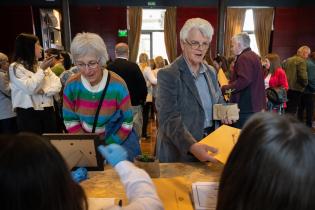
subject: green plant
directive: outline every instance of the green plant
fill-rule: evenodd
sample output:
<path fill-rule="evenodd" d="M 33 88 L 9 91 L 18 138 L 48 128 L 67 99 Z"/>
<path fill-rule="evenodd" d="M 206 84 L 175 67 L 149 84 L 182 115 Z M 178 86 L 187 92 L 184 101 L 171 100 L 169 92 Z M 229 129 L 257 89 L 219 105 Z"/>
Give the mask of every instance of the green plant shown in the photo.
<path fill-rule="evenodd" d="M 145 162 L 154 162 L 155 160 L 155 158 L 151 155 L 147 153 L 143 153 L 143 154 L 137 156 L 136 158 L 138 161 Z"/>

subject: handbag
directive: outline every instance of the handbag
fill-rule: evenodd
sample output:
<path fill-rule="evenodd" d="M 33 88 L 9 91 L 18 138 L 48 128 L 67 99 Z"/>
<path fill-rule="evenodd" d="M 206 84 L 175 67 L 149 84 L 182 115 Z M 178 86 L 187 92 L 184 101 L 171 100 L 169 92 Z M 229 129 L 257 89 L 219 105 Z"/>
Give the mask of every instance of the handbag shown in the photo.
<path fill-rule="evenodd" d="M 141 150 L 139 142 L 139 138 L 136 133 L 134 129 L 133 127 L 132 130 L 129 134 L 127 138 L 119 145 L 123 146 L 127 151 L 128 155 L 128 160 L 132 162 L 136 156 L 141 154 Z M 105 128 L 106 132 L 105 139 L 106 139 L 114 133 L 118 132 L 117 131 L 121 126 L 123 122 L 123 115 L 121 110 L 117 110 L 111 117 L 109 121 L 106 123 Z M 92 132 L 95 133 L 96 126 L 101 106 L 109 83 L 110 77 L 110 72 L 108 72 L 108 77 L 99 102 L 94 119 L 93 125 Z"/>
<path fill-rule="evenodd" d="M 275 88 L 270 87 L 266 89 L 266 94 L 268 101 L 272 102 L 275 105 L 279 105 L 285 103 L 287 100 L 287 94 L 286 90 L 282 87 L 273 87 Z"/>

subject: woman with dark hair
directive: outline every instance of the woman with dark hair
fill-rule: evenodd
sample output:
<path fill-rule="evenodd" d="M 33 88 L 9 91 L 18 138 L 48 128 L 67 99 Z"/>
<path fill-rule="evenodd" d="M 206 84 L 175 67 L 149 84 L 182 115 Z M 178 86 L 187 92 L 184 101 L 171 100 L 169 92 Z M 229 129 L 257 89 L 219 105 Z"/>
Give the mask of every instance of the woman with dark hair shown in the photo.
<path fill-rule="evenodd" d="M 64 64 L 63 63 L 64 59 L 61 53 L 61 50 L 53 48 L 48 48 L 50 49 L 45 50 L 45 58 L 53 57 L 52 58 L 52 62 L 50 67 L 53 73 L 54 73 L 59 77 L 65 70 Z"/>
<path fill-rule="evenodd" d="M 87 209 L 87 202 L 86 197 L 82 188 L 72 180 L 70 173 L 63 159 L 57 150 L 47 141 L 36 135 L 28 134 L 20 134 L 15 136 L 11 135 L 6 135 L 0 136 L 0 191 L 1 209 L 6 209 L 17 210 L 28 209 L 37 210 L 41 209 L 50 210 L 82 210 Z"/>
<path fill-rule="evenodd" d="M 26 131 L 40 134 L 45 133 L 51 133 L 56 132 L 56 121 L 54 113 L 53 96 L 60 91 L 61 87 L 60 79 L 51 71 L 49 67 L 52 62 L 52 57 L 46 59 L 39 64 L 38 59 L 42 57 L 42 48 L 37 37 L 31 34 L 23 34 L 18 35 L 15 42 L 15 54 L 12 63 L 9 68 L 9 73 L 11 85 L 11 92 L 13 108 L 14 108 L 17 114 L 17 123 L 19 131 Z"/>
<path fill-rule="evenodd" d="M 61 51 L 61 54 L 63 58 L 63 63 L 65 70 L 69 70 L 73 65 L 73 63 L 69 52 L 65 51 Z"/>
<path fill-rule="evenodd" d="M 255 114 L 245 125 L 237 142 L 228 159 L 221 176 L 218 198 L 217 210 L 311 210 L 315 209 L 315 192 L 313 188 L 315 185 L 315 178 L 314 174 L 315 168 L 315 138 L 313 132 L 292 116 L 280 116 L 274 113 L 265 112 Z"/>
<path fill-rule="evenodd" d="M 88 210 L 88 205 L 86 196 L 82 187 L 72 180 L 70 173 L 63 158 L 53 145 L 46 140 L 37 135 L 24 133 L 17 135 L 6 135 L 0 136 L 0 195 L 1 209 L 20 210 L 28 209 L 33 210 Z M 113 167 L 119 175 L 123 184 L 126 188 L 127 196 L 130 204 L 124 207 L 114 206 L 105 209 L 112 210 L 124 209 L 133 210 L 163 210 L 161 202 L 158 197 L 151 179 L 146 172 L 136 167 L 131 162 L 126 161 L 127 153 L 120 145 L 113 144 L 107 147 L 101 146 L 99 148 L 100 152 Z"/>
<path fill-rule="evenodd" d="M 288 89 L 288 82 L 285 71 L 282 68 L 280 62 L 280 56 L 275 53 L 270 53 L 272 54 L 267 54 L 262 60 L 263 70 L 264 68 L 265 80 L 264 78 L 265 84 L 265 89 L 269 88 L 283 88 L 286 92 Z M 286 108 L 286 103 L 281 104 L 277 106 L 273 105 L 271 101 L 267 101 L 267 110 L 271 110 L 276 111 L 280 113 L 284 113 L 284 109 Z"/>

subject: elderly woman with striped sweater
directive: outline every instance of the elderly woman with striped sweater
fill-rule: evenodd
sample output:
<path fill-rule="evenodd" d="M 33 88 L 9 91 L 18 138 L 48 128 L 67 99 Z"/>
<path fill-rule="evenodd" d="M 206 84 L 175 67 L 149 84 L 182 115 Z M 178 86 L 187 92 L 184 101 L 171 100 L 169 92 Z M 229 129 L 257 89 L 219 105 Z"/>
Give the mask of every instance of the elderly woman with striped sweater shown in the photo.
<path fill-rule="evenodd" d="M 100 101 L 101 96 L 106 84 L 107 80 L 109 80 L 108 86 L 102 102 L 95 128 L 95 133 L 99 134 L 102 140 L 103 138 L 106 144 L 115 143 L 120 144 L 126 140 L 132 130 L 132 122 L 133 118 L 131 108 L 130 96 L 126 85 L 123 79 L 116 74 L 107 70 L 104 66 L 108 60 L 108 55 L 104 41 L 99 35 L 92 33 L 78 33 L 71 43 L 71 52 L 74 61 L 79 70 L 79 73 L 72 75 L 67 82 L 64 89 L 63 98 L 63 115 L 65 125 L 69 133 L 92 133 L 93 124 L 96 111 Z M 118 127 L 115 131 L 109 134 L 106 128 L 108 121 L 109 123 L 116 113 L 120 113 L 121 117 Z"/>

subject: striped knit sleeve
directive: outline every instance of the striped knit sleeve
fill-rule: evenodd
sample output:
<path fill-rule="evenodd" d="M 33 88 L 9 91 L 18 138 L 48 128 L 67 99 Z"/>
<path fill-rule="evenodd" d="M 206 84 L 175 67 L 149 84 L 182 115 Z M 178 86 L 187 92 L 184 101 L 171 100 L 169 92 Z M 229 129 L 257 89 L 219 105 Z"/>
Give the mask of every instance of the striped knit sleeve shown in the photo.
<path fill-rule="evenodd" d="M 117 103 L 117 110 L 120 110 L 122 114 L 122 121 L 121 125 L 117 130 L 117 132 L 115 132 L 107 139 L 106 140 L 107 143 L 119 143 L 119 144 L 127 138 L 132 129 L 133 118 L 133 114 L 132 114 L 130 97 L 128 89 L 126 85 L 123 81 L 118 81 L 115 85 L 117 93 L 116 97 Z"/>
<path fill-rule="evenodd" d="M 81 125 L 79 116 L 76 114 L 75 109 L 75 103 L 76 99 L 75 96 L 75 92 L 79 88 L 75 88 L 75 85 L 76 81 L 72 81 L 68 83 L 67 83 L 64 89 L 63 96 L 63 113 L 64 123 L 68 132 L 71 133 L 85 133 Z"/>

